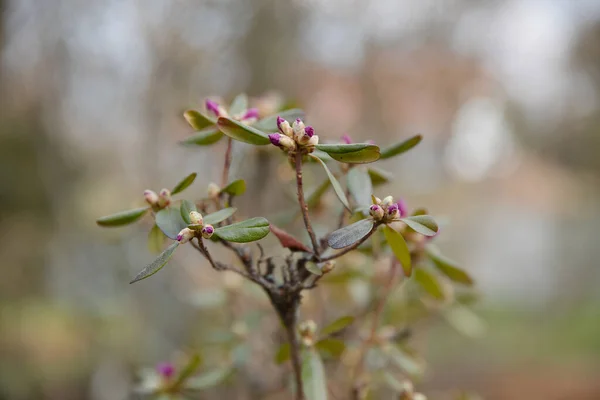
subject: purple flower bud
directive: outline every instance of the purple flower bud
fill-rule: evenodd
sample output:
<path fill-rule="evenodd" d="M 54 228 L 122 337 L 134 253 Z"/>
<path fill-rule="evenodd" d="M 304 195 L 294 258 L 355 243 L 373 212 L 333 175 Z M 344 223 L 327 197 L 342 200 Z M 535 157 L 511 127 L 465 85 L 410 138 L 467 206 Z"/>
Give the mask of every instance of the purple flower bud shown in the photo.
<path fill-rule="evenodd" d="M 403 199 L 398 199 L 397 203 L 396 204 L 400 213 L 400 217 L 404 217 L 408 215 L 408 207 L 406 203 Z"/>
<path fill-rule="evenodd" d="M 259 114 L 259 113 L 257 108 L 251 108 L 246 111 L 247 112 L 243 115 L 242 119 L 245 120 L 253 118 L 258 118 Z"/>
<path fill-rule="evenodd" d="M 341 138 L 343 142 L 347 144 L 351 144 L 352 142 L 352 140 L 348 134 L 343 134 Z"/>
<path fill-rule="evenodd" d="M 379 220 L 383 218 L 384 214 L 382 207 L 376 204 L 374 204 L 370 206 L 369 211 L 370 215 L 376 220 Z"/>
<path fill-rule="evenodd" d="M 398 205 L 395 203 L 388 206 L 387 210 L 387 214 L 388 216 L 393 218 L 397 216 L 398 212 Z"/>
<path fill-rule="evenodd" d="M 269 139 L 273 145 L 280 147 L 281 147 L 280 143 L 280 139 L 281 135 L 278 133 L 268 134 Z"/>
<path fill-rule="evenodd" d="M 157 372 L 163 377 L 168 379 L 172 377 L 175 371 L 175 368 L 173 364 L 168 362 L 162 362 L 164 363 L 159 363 L 156 368 Z"/>
<path fill-rule="evenodd" d="M 311 126 L 306 126 L 305 129 L 305 134 L 308 135 L 309 138 L 313 136 L 314 134 L 314 128 Z"/>
<path fill-rule="evenodd" d="M 214 233 L 214 229 L 212 225 L 205 225 L 202 229 L 201 233 L 203 238 L 205 239 L 209 239 L 213 234 Z"/>
<path fill-rule="evenodd" d="M 152 206 L 153 206 L 157 205 L 159 201 L 159 197 L 154 191 L 150 190 L 145 190 L 144 193 L 145 200 Z"/>
<path fill-rule="evenodd" d="M 211 112 L 216 116 L 219 117 L 220 115 L 219 104 L 216 102 L 209 99 L 207 99 L 205 103 L 206 107 L 207 110 Z"/>
<path fill-rule="evenodd" d="M 286 121 L 285 119 L 280 116 L 277 116 L 277 126 L 280 131 L 281 129 L 281 124 Z"/>

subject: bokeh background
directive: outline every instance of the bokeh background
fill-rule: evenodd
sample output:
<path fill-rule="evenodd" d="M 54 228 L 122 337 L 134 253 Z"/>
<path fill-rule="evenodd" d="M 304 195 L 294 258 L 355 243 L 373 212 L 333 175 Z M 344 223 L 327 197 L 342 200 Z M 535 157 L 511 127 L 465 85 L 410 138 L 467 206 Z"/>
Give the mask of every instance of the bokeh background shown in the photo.
<path fill-rule="evenodd" d="M 411 206 L 425 205 L 445 223 L 438 245 L 474 275 L 481 298 L 470 317 L 476 329 L 459 332 L 442 319 L 432 321 L 419 339 L 429 366 L 423 389 L 433 400 L 462 387 L 489 399 L 600 399 L 600 242 L 597 231 L 600 218 L 600 2 L 594 0 L 514 0 L 481 2 L 469 0 L 305 0 L 301 1 L 251 0 L 178 1 L 166 0 L 0 0 L 0 47 L 0 399 L 125 399 L 138 370 L 197 348 L 209 329 L 231 330 L 214 315 L 244 311 L 244 298 L 223 298 L 223 277 L 185 250 L 171 267 L 144 283 L 128 286 L 129 278 L 153 256 L 146 251 L 146 225 L 103 231 L 94 224 L 96 218 L 140 203 L 143 189 L 168 187 L 192 170 L 200 173 L 189 194 L 203 196 L 208 183 L 220 179 L 220 147 L 189 149 L 176 144 L 190 133 L 181 113 L 211 95 L 230 99 L 242 90 L 255 97 L 273 92 L 302 106 L 322 139 L 337 140 L 344 133 L 385 144 L 422 132 L 424 140 L 413 152 L 385 164 L 398 180 L 387 192 L 406 198 Z M 246 215 L 269 215 L 291 204 L 276 187 L 251 191 L 239 206 Z M 230 392 L 213 391 L 201 398 L 253 398 L 251 389 L 261 385 L 248 370 L 245 384 Z M 250 185 L 267 175 L 249 160 L 244 170 Z M 271 374 L 277 367 L 262 363 L 254 372 Z M 252 346 L 255 354 L 273 345 L 260 340 Z"/>

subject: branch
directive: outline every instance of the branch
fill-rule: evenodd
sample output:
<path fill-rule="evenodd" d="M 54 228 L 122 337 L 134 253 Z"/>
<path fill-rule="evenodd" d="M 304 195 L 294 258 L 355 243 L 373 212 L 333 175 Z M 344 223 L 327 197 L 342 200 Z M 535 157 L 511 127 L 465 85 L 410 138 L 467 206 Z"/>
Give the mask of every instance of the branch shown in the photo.
<path fill-rule="evenodd" d="M 317 240 L 309 219 L 308 211 L 308 207 L 305 201 L 303 190 L 302 171 L 302 156 L 301 152 L 296 152 L 295 157 L 296 180 L 297 182 L 297 192 L 298 200 L 303 218 L 305 226 L 310 237 L 314 252 L 314 256 L 317 260 L 319 257 L 319 248 Z"/>
<path fill-rule="evenodd" d="M 227 185 L 228 181 L 229 172 L 231 164 L 232 158 L 232 148 L 233 142 L 232 138 L 228 138 L 227 149 L 226 149 L 224 165 L 222 176 L 221 188 L 222 187 L 223 188 Z"/>

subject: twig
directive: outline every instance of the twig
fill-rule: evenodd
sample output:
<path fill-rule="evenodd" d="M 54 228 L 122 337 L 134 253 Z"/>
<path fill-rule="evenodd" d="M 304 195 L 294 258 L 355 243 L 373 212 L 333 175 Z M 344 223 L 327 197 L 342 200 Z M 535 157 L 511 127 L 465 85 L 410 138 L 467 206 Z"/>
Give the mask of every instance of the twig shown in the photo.
<path fill-rule="evenodd" d="M 296 326 L 297 322 L 296 311 L 299 304 L 298 304 L 287 310 L 287 315 L 283 316 L 282 321 L 285 327 L 286 332 L 289 344 L 290 344 L 290 357 L 293 369 L 296 389 L 296 400 L 304 400 L 305 396 L 303 386 L 301 368 L 301 363 L 299 347 L 299 343 L 296 334 Z"/>
<path fill-rule="evenodd" d="M 230 168 L 232 159 L 232 152 L 233 142 L 232 138 L 228 138 L 227 147 L 225 155 L 224 167 L 223 169 L 221 187 L 223 188 L 227 185 L 228 181 L 229 173 Z"/>
<path fill-rule="evenodd" d="M 305 201 L 303 190 L 302 167 L 302 156 L 301 152 L 296 152 L 295 157 L 296 180 L 297 182 L 297 194 L 299 203 L 305 226 L 310 237 L 314 252 L 314 257 L 319 260 L 319 248 L 317 240 L 309 219 L 308 211 L 308 207 Z"/>

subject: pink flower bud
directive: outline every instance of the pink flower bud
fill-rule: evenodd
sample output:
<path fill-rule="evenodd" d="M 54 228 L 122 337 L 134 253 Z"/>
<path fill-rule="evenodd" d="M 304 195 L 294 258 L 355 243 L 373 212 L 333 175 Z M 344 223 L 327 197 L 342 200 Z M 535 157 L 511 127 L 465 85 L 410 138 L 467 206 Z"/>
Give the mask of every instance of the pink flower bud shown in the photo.
<path fill-rule="evenodd" d="M 386 196 L 382 201 L 382 205 L 385 206 L 390 206 L 394 201 L 392 196 Z"/>
<path fill-rule="evenodd" d="M 157 205 L 159 201 L 159 197 L 154 191 L 150 190 L 145 190 L 144 193 L 144 195 L 146 202 L 152 206 L 153 206 Z"/>
<path fill-rule="evenodd" d="M 202 217 L 201 213 L 200 213 L 196 211 L 191 211 L 189 214 L 191 224 L 198 225 L 202 225 L 203 221 L 203 217 Z"/>
<path fill-rule="evenodd" d="M 343 142 L 347 144 L 351 144 L 352 142 L 352 141 L 351 137 L 347 134 L 343 134 L 341 138 Z"/>
<path fill-rule="evenodd" d="M 289 123 L 289 122 L 282 118 L 282 117 L 278 116 L 277 119 L 277 125 L 279 130 L 282 134 L 287 136 L 289 137 L 293 137 L 293 132 L 292 128 Z"/>
<path fill-rule="evenodd" d="M 176 238 L 176 240 L 182 244 L 186 243 L 192 239 L 195 235 L 194 231 L 188 228 L 183 228 L 179 233 Z"/>
<path fill-rule="evenodd" d="M 159 192 L 159 196 L 158 205 L 159 207 L 163 208 L 169 205 L 171 201 L 171 194 L 169 190 L 165 188 L 164 188 Z"/>
<path fill-rule="evenodd" d="M 306 126 L 305 129 L 305 133 L 309 138 L 313 137 L 314 133 L 314 128 L 311 126 Z"/>
<path fill-rule="evenodd" d="M 319 142 L 319 138 L 318 135 L 313 135 L 308 141 L 307 146 L 312 147 L 316 146 Z"/>
<path fill-rule="evenodd" d="M 175 371 L 175 368 L 173 364 L 168 362 L 164 362 L 159 364 L 158 364 L 156 368 L 157 372 L 163 377 L 168 379 L 172 377 Z"/>
<path fill-rule="evenodd" d="M 276 146 L 281 147 L 280 140 L 280 139 L 282 135 L 277 133 L 272 133 L 274 134 L 269 134 L 268 136 L 271 143 Z"/>
<path fill-rule="evenodd" d="M 390 218 L 394 218 L 398 216 L 399 212 L 398 205 L 394 203 L 387 208 L 387 216 Z"/>
<path fill-rule="evenodd" d="M 208 224 L 203 227 L 201 232 L 202 236 L 204 239 L 208 239 L 213 235 L 214 231 L 214 230 L 213 226 Z"/>
<path fill-rule="evenodd" d="M 305 134 L 305 126 L 303 122 L 299 118 L 294 121 L 294 122 L 292 126 L 294 137 L 296 141 L 300 141 L 301 139 Z"/>
<path fill-rule="evenodd" d="M 242 120 L 255 119 L 257 119 L 259 115 L 258 109 L 256 108 L 249 108 L 242 117 Z"/>
<path fill-rule="evenodd" d="M 206 109 L 211 112 L 217 117 L 221 116 L 221 109 L 218 103 L 209 99 L 208 98 L 205 102 Z"/>
<path fill-rule="evenodd" d="M 374 204 L 370 206 L 369 211 L 370 215 L 376 220 L 380 220 L 382 219 L 384 215 L 384 211 L 382 207 L 376 204 Z"/>

